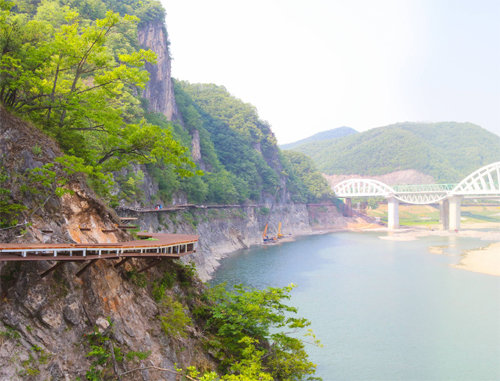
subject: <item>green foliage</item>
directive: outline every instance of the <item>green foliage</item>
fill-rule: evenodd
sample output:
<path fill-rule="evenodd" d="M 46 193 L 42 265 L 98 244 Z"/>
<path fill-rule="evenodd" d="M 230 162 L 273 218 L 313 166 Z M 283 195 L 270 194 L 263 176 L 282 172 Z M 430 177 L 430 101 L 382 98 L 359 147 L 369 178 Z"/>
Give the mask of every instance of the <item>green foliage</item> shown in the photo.
<path fill-rule="evenodd" d="M 206 199 L 208 187 L 200 176 L 204 173 L 201 171 L 197 170 L 194 176 L 188 176 L 180 177 L 178 172 L 172 164 L 162 162 L 158 162 L 147 166 L 153 178 L 157 182 L 159 190 L 159 198 L 167 203 L 172 200 L 173 193 L 181 191 L 187 195 L 189 202 L 196 203 L 203 203 Z M 187 130 L 183 129 L 179 124 L 168 122 L 164 114 L 147 112 L 145 117 L 150 123 L 154 123 L 164 128 L 172 130 L 173 137 L 187 147 L 191 144 L 191 138 Z M 147 110 L 147 102 L 144 101 L 143 107 Z"/>
<path fill-rule="evenodd" d="M 190 211 L 189 210 L 187 211 L 182 212 L 182 216 L 184 220 L 185 221 L 195 230 L 197 226 L 198 222 L 196 215 L 195 215 Z"/>
<path fill-rule="evenodd" d="M 112 366 L 113 356 L 115 361 L 119 362 L 123 362 L 123 355 L 120 348 L 114 346 L 109 335 L 113 326 L 111 321 L 110 323 L 110 327 L 105 331 L 101 333 L 97 327 L 94 327 L 94 330 L 90 333 L 83 336 L 90 347 L 90 351 L 85 355 L 92 360 L 90 368 L 86 373 L 87 380 L 92 381 L 100 381 L 104 379 L 112 378 L 114 373 Z"/>
<path fill-rule="evenodd" d="M 137 360 L 144 360 L 148 358 L 151 354 L 151 351 L 141 352 L 143 351 L 131 351 L 126 354 L 126 359 L 130 361 Z"/>
<path fill-rule="evenodd" d="M 135 172 L 131 171 L 127 171 L 123 174 L 119 174 L 115 175 L 115 180 L 118 185 L 119 189 L 119 193 L 118 198 L 126 200 L 129 202 L 137 201 L 139 202 L 144 201 L 144 193 L 141 187 L 144 182 L 144 172 L 140 169 Z"/>
<path fill-rule="evenodd" d="M 173 165 L 180 176 L 192 175 L 193 164 L 189 158 L 187 149 L 174 140 L 171 129 L 149 123 L 144 118 L 144 112 L 136 95 L 138 90 L 144 87 L 148 79 L 148 74 L 144 67 L 145 63 L 154 63 L 156 58 L 154 52 L 136 48 L 136 26 L 139 21 L 138 17 L 107 11 L 95 20 L 82 19 L 78 12 L 82 6 L 73 1 L 64 3 L 54 0 L 46 0 L 35 9 L 25 2 L 13 9 L 30 12 L 26 13 L 12 12 L 4 1 L 0 17 L 0 101 L 13 112 L 23 115 L 56 139 L 68 156 L 80 161 L 81 166 L 92 168 L 91 183 L 100 194 L 109 192 L 108 180 L 103 182 L 102 174 L 108 174 L 135 163 L 139 164 L 160 162 Z M 147 15 L 155 20 L 163 11 L 158 1 L 131 1 L 121 5 L 111 1 L 109 5 L 122 9 L 131 6 L 133 13 Z M 96 4 L 106 5 L 106 2 L 88 0 L 82 5 L 86 7 Z M 84 14 L 92 18 L 98 15 Z"/>
<path fill-rule="evenodd" d="M 186 326 L 191 325 L 191 320 L 184 311 L 183 305 L 179 302 L 174 300 L 170 295 L 164 294 L 160 304 L 160 308 L 161 312 L 158 318 L 159 318 L 164 332 L 167 337 L 187 337 Z"/>
<path fill-rule="evenodd" d="M 199 137 L 200 147 L 203 164 L 210 173 L 202 179 L 208 186 L 206 197 L 207 202 L 227 204 L 240 203 L 248 199 L 253 200 L 260 200 L 263 193 L 274 194 L 276 189 L 280 185 L 281 166 L 274 136 L 271 131 L 269 125 L 258 118 L 255 108 L 230 95 L 225 88 L 209 84 L 191 84 L 187 82 L 175 81 L 175 88 L 176 100 L 183 117 L 187 129 L 193 136 L 196 132 Z"/>
<path fill-rule="evenodd" d="M 126 274 L 128 279 L 134 284 L 139 287 L 143 288 L 147 287 L 147 283 L 148 284 L 146 275 L 144 273 L 140 273 L 138 272 L 134 269 L 135 270 L 128 271 Z"/>
<path fill-rule="evenodd" d="M 0 166 L 0 227 L 5 228 L 15 226 L 18 222 L 18 216 L 27 208 L 15 200 L 27 197 L 39 207 L 43 206 L 53 195 L 60 196 L 71 192 L 66 186 L 70 177 L 74 172 L 71 167 L 65 166 L 65 156 L 56 159 L 56 163 L 48 163 L 38 167 L 26 169 L 24 172 L 12 173 L 7 172 L 5 168 Z M 16 191 L 14 195 L 13 190 Z"/>
<path fill-rule="evenodd" d="M 289 299 L 293 285 L 282 288 L 268 288 L 264 290 L 249 289 L 239 285 L 235 286 L 233 291 L 228 291 L 221 285 L 210 289 L 208 297 L 211 302 L 209 310 L 201 311 L 207 319 L 207 329 L 212 332 L 214 336 L 208 343 L 220 361 L 222 373 L 230 373 L 235 370 L 234 364 L 244 365 L 243 359 L 248 359 L 250 353 L 250 360 L 246 364 L 252 363 L 257 366 L 254 371 L 265 370 L 273 379 L 288 380 L 299 380 L 315 373 L 315 365 L 309 361 L 304 346 L 304 341 L 290 334 L 307 327 L 310 323 L 307 319 L 295 317 L 297 309 L 283 303 L 283 299 Z M 310 331 L 309 334 L 315 343 L 319 344 Z"/>
<path fill-rule="evenodd" d="M 459 181 L 472 172 L 482 166 L 500 160 L 500 137 L 487 131 L 476 125 L 469 123 L 442 122 L 444 123 L 402 123 L 373 129 L 333 140 L 307 143 L 293 149 L 304 153 L 312 158 L 321 171 L 330 174 L 378 175 L 406 169 L 414 169 L 431 176 L 438 182 L 446 183 Z"/>
<path fill-rule="evenodd" d="M 207 199 L 209 191 L 209 186 L 206 181 L 202 177 L 198 176 L 193 176 L 180 179 L 179 184 L 179 189 L 185 193 L 188 197 L 189 202 L 200 204 L 204 203 Z"/>
<path fill-rule="evenodd" d="M 175 282 L 176 278 L 174 273 L 169 272 L 165 272 L 162 277 L 162 278 L 158 280 L 153 283 L 152 294 L 153 297 L 156 302 L 160 302 L 164 298 L 166 294 L 166 290 L 172 288 Z"/>
<path fill-rule="evenodd" d="M 188 367 L 183 373 L 182 369 L 176 369 L 177 371 L 186 375 L 193 379 L 201 381 L 252 381 L 256 380 L 265 381 L 272 381 L 273 377 L 263 369 L 262 360 L 266 352 L 262 350 L 258 351 L 255 345 L 256 341 L 249 337 L 245 337 L 240 340 L 241 345 L 245 347 L 245 348 L 242 352 L 241 360 L 234 363 L 228 371 L 231 372 L 220 377 L 214 372 L 209 372 L 202 374 L 193 367 Z"/>
<path fill-rule="evenodd" d="M 192 286 L 194 280 L 195 280 L 197 273 L 197 271 L 195 263 L 191 261 L 191 262 L 184 264 L 181 262 L 178 263 L 177 273 L 177 277 L 181 285 L 182 286 L 187 287 Z"/>
<path fill-rule="evenodd" d="M 21 362 L 23 370 L 19 372 L 19 376 L 36 376 L 40 374 L 39 366 L 47 364 L 50 359 L 51 359 L 53 355 L 44 351 L 42 348 L 36 345 L 31 346 L 31 351 L 28 355 L 28 359 Z"/>
<path fill-rule="evenodd" d="M 27 360 L 22 361 L 21 366 L 22 364 L 23 369 L 20 373 L 21 376 L 36 376 L 40 374 L 40 371 L 37 366 L 36 361 L 32 354 L 30 352 Z"/>
<path fill-rule="evenodd" d="M 270 211 L 271 210 L 267 207 L 260 207 L 258 210 L 259 214 L 264 215 L 269 215 Z"/>
<path fill-rule="evenodd" d="M 207 175 L 208 191 L 208 199 L 218 204 L 233 204 L 238 202 L 238 194 L 236 189 L 231 180 L 232 178 L 230 174 L 226 171 L 222 171 L 217 173 L 212 173 Z"/>
<path fill-rule="evenodd" d="M 36 156 L 40 156 L 42 154 L 42 150 L 40 146 L 37 143 L 36 145 L 32 147 L 32 153 Z"/>
<path fill-rule="evenodd" d="M 101 332 L 96 326 L 89 334 L 83 334 L 84 343 L 89 349 L 85 356 L 91 360 L 90 368 L 86 373 L 86 379 L 90 381 L 114 380 L 119 378 L 119 375 L 115 373 L 114 363 L 121 364 L 126 361 L 128 366 L 137 366 L 137 363 L 146 359 L 151 355 L 151 351 L 130 351 L 125 355 L 120 347 L 112 337 L 113 323 L 108 317 L 110 325 L 107 329 Z"/>
<path fill-rule="evenodd" d="M 10 327 L 7 327 L 5 331 L 0 331 L 0 337 L 7 339 L 14 340 L 20 339 L 21 337 L 19 332 Z"/>
<path fill-rule="evenodd" d="M 18 220 L 17 218 L 22 211 L 27 208 L 23 205 L 15 202 L 12 197 L 12 193 L 10 189 L 9 181 L 9 177 L 3 167 L 0 167 L 0 228 L 5 228 L 13 226 L 18 224 Z"/>
<path fill-rule="evenodd" d="M 331 200 L 333 197 L 333 193 L 327 182 L 317 170 L 312 160 L 308 157 L 300 152 L 288 151 L 283 151 L 283 158 L 284 166 L 288 176 L 288 185 L 292 192 L 294 201 L 301 202 L 310 202 L 326 200 Z"/>

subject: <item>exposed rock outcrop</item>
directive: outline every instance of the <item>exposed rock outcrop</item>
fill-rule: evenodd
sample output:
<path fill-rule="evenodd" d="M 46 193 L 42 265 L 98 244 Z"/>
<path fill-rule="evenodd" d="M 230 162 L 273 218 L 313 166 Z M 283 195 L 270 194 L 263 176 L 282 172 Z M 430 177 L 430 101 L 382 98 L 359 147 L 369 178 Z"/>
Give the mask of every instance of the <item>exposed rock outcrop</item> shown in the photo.
<path fill-rule="evenodd" d="M 161 319 L 171 306 L 168 301 L 180 300 L 186 315 L 191 316 L 190 310 L 204 288 L 195 279 L 182 283 L 183 266 L 168 260 L 140 275 L 137 271 L 148 265 L 148 260 L 130 260 L 118 268 L 115 261 L 100 260 L 87 269 L 80 277 L 76 275 L 86 262 L 65 263 L 44 278 L 42 273 L 57 263 L 50 261 L 0 263 L 0 380 L 42 379 L 61 380 L 84 379 L 93 366 L 113 377 L 139 366 L 153 364 L 160 367 L 174 369 L 174 363 L 183 366 L 196 365 L 203 369 L 214 368 L 213 362 L 202 348 L 202 332 L 193 321 L 182 327 L 186 334 L 168 332 Z M 71 192 L 59 197 L 48 191 L 44 194 L 31 193 L 22 187 L 26 170 L 39 168 L 61 154 L 55 143 L 34 127 L 11 115 L 0 107 L 0 168 L 4 174 L 1 186 L 9 191 L 7 200 L 27 207 L 18 218 L 21 223 L 0 230 L 0 242 L 114 242 L 128 239 L 128 235 L 115 228 L 119 221 L 115 213 L 101 202 L 85 184 L 85 179 L 75 176 L 70 178 L 67 187 Z M 152 370 L 127 374 L 122 380 L 174 380 L 176 376 Z M 167 298 L 159 303 L 152 299 L 153 282 L 167 275 L 171 279 L 170 288 L 166 290 Z M 92 340 L 100 335 L 109 338 L 98 347 L 108 355 L 107 368 L 96 364 L 96 354 L 90 356 Z M 112 353 L 125 355 L 130 352 L 147 355 L 147 360 L 110 358 Z M 58 171 L 57 165 L 50 168 Z"/>
<path fill-rule="evenodd" d="M 0 171 L 5 175 L 0 186 L 9 190 L 8 201 L 25 207 L 17 218 L 19 226 L 0 230 L 0 241 L 7 242 L 115 242 L 126 239 L 127 235 L 119 231 L 103 234 L 102 230 L 112 230 L 119 222 L 117 215 L 100 200 L 86 184 L 84 178 L 76 176 L 68 177 L 66 188 L 69 192 L 58 198 L 48 187 L 39 187 L 41 181 L 34 177 L 32 183 L 27 182 L 36 173 L 32 171 L 54 161 L 54 159 L 62 154 L 55 142 L 35 127 L 10 114 L 0 105 Z M 56 164 L 50 170 L 61 175 L 61 167 Z M 80 227 L 91 228 L 81 232 Z"/>
<path fill-rule="evenodd" d="M 141 24 L 138 31 L 138 39 L 141 46 L 146 49 L 149 49 L 155 52 L 157 56 L 157 61 L 155 65 L 147 63 L 146 68 L 150 75 L 149 81 L 143 93 L 144 98 L 148 99 L 150 110 L 157 112 L 162 113 L 170 120 L 182 122 L 175 100 L 173 85 L 171 77 L 171 60 L 168 45 L 169 45 L 167 32 L 164 24 L 161 20 L 156 20 Z"/>
<path fill-rule="evenodd" d="M 263 207 L 219 208 L 215 209 L 191 209 L 180 212 L 159 211 L 151 212 L 142 212 L 122 211 L 128 216 L 138 217 L 140 228 L 150 232 L 165 232 L 172 233 L 179 232 L 196 234 L 200 236 L 197 253 L 183 258 L 186 261 L 192 261 L 196 264 L 199 277 L 205 281 L 209 279 L 218 266 L 221 259 L 240 249 L 262 244 L 262 235 L 265 225 L 269 224 L 268 236 L 276 235 L 279 222 L 282 222 L 282 234 L 294 236 L 312 234 L 322 231 L 327 231 L 346 228 L 350 220 L 342 216 L 334 205 L 307 206 L 303 204 L 284 204 L 275 206 L 271 209 Z"/>

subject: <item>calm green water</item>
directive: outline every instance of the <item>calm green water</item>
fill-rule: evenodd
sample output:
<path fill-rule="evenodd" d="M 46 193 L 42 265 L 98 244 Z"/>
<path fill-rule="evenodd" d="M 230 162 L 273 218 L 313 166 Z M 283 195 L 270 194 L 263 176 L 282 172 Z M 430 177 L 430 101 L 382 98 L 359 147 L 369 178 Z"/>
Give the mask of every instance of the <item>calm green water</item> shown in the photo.
<path fill-rule="evenodd" d="M 307 237 L 294 242 L 242 251 L 223 261 L 212 283 L 227 282 L 231 284 L 243 283 L 254 287 L 283 286 L 293 282 L 299 286 L 294 291 L 291 303 L 299 308 L 299 315 L 311 319 L 313 329 L 323 344 L 323 348 L 309 347 L 310 356 L 318 365 L 317 374 L 326 381 L 333 380 L 500 380 L 500 278 L 451 268 L 450 264 L 457 263 L 463 250 L 485 246 L 487 243 L 472 238 L 442 237 L 428 237 L 408 242 L 397 242 L 378 239 L 379 233 L 336 233 L 327 235 Z M 427 250 L 431 246 L 446 246 L 444 255 L 433 255 Z"/>

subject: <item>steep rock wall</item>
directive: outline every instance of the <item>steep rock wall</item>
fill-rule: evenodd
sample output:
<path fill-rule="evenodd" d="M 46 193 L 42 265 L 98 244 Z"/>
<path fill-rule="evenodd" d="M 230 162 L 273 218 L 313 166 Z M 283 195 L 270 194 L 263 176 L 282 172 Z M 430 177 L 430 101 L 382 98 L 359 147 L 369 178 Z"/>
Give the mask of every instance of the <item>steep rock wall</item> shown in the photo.
<path fill-rule="evenodd" d="M 146 69 L 150 74 L 150 79 L 143 93 L 143 97 L 148 99 L 150 110 L 164 114 L 168 120 L 174 120 L 182 122 L 175 100 L 173 85 L 171 77 L 171 60 L 168 47 L 168 35 L 164 23 L 159 20 L 143 23 L 138 30 L 138 39 L 141 47 L 154 51 L 157 56 L 157 61 L 156 65 L 146 63 Z"/>
<path fill-rule="evenodd" d="M 97 330 L 110 338 L 109 342 L 123 353 L 136 352 L 151 353 L 146 360 L 117 360 L 114 372 L 107 379 L 116 379 L 116 375 L 138 366 L 153 364 L 160 367 L 172 369 L 176 363 L 182 366 L 196 365 L 204 369 L 216 367 L 204 351 L 201 344 L 202 330 L 194 322 L 186 325 L 186 337 L 166 333 L 160 318 L 169 307 L 156 302 L 152 297 L 153 282 L 166 274 L 174 280 L 171 288 L 166 291 L 172 300 L 180 300 L 187 316 L 204 287 L 196 281 L 180 283 L 182 268 L 169 259 L 139 275 L 137 271 L 147 266 L 149 260 L 137 259 L 115 268 L 116 261 L 99 260 L 79 276 L 75 275 L 87 262 L 66 262 L 44 278 L 40 275 L 58 262 L 50 261 L 22 262 L 0 262 L 0 380 L 68 380 L 85 379 L 96 356 L 86 356 L 91 350 L 88 338 Z M 53 194 L 28 194 L 21 188 L 24 171 L 42 166 L 61 154 L 55 143 L 34 127 L 11 115 L 0 106 L 0 170 L 8 176 L 2 176 L 0 187 L 10 190 L 7 199 L 27 207 L 18 218 L 21 223 L 0 230 L 0 242 L 34 243 L 39 242 L 115 242 L 129 239 L 129 235 L 117 229 L 108 233 L 102 231 L 115 228 L 119 221 L 115 213 L 101 202 L 86 185 L 82 177 L 73 176 L 67 186 L 72 191 L 59 198 Z M 175 375 L 167 375 L 163 372 L 146 371 L 130 373 L 121 380 L 176 380 Z"/>
<path fill-rule="evenodd" d="M 138 218 L 138 223 L 141 229 L 151 232 L 187 233 L 200 235 L 196 253 L 183 258 L 184 261 L 192 261 L 197 265 L 198 274 L 203 281 L 208 280 L 219 265 L 219 261 L 223 258 L 238 250 L 262 244 L 262 233 L 266 223 L 269 223 L 268 236 L 275 235 L 279 222 L 282 222 L 282 234 L 294 236 L 313 234 L 319 232 L 345 228 L 349 220 L 341 215 L 335 206 L 307 206 L 303 204 L 285 204 L 274 206 L 271 210 L 259 207 L 224 208 L 212 209 L 190 209 L 178 212 L 172 211 L 136 212 L 123 210 L 121 214 Z"/>
<path fill-rule="evenodd" d="M 162 308 L 151 297 L 150 291 L 130 279 L 129 273 L 146 265 L 144 260 L 135 260 L 118 269 L 109 261 L 99 261 L 78 278 L 75 274 L 81 263 L 67 263 L 45 278 L 40 278 L 40 272 L 51 266 L 46 262 L 23 264 L 11 263 L 2 269 L 2 304 L 0 308 L 0 380 L 23 380 L 29 375 L 35 375 L 37 379 L 65 380 L 86 379 L 86 373 L 90 370 L 95 357 L 86 355 L 92 350 L 88 338 L 97 331 L 111 339 L 103 347 L 111 344 L 124 355 L 130 352 L 150 353 L 146 361 L 116 361 L 114 376 L 105 379 L 116 379 L 116 375 L 140 366 L 153 365 L 174 370 L 174 363 L 183 366 L 196 365 L 202 368 L 213 367 L 213 363 L 204 352 L 201 343 L 202 331 L 193 324 L 186 327 L 187 337 L 176 337 L 165 333 L 161 323 Z M 168 291 L 172 299 L 188 303 L 196 298 L 199 288 L 192 287 L 186 288 L 177 285 Z M 151 371 L 131 373 L 121 380 L 176 380 L 174 375 Z M 176 273 L 177 269 L 167 260 L 147 273 L 148 279 L 161 277 L 164 272 Z M 112 375 L 111 364 L 105 374 Z"/>

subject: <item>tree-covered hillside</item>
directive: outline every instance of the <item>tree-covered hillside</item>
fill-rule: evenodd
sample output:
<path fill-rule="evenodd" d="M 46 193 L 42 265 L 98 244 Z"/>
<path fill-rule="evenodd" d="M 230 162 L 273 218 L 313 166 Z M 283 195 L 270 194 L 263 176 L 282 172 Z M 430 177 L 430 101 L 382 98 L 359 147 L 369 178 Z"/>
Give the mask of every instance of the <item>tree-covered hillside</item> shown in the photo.
<path fill-rule="evenodd" d="M 187 149 L 173 139 L 171 130 L 148 122 L 138 95 L 148 80 L 148 72 L 143 68 L 146 62 L 155 63 L 156 57 L 152 51 L 140 49 L 137 42 L 137 25 L 142 21 L 135 15 L 121 15 L 108 9 L 107 1 L 97 1 L 85 6 L 86 2 L 67 2 L 55 0 L 47 0 L 39 3 L 22 1 L 15 3 L 0 1 L 0 102 L 10 111 L 30 121 L 58 142 L 66 156 L 57 160 L 66 167 L 68 172 L 82 172 L 86 174 L 94 189 L 110 200 L 114 173 L 135 164 L 162 163 L 173 165 L 180 175 L 192 175 L 193 164 L 187 154 Z M 155 1 L 137 2 L 125 2 L 136 6 L 131 8 L 132 13 L 145 13 L 143 7 L 150 10 L 159 6 Z M 119 2 L 109 2 L 117 6 L 125 6 Z"/>
<path fill-rule="evenodd" d="M 358 133 L 357 131 L 349 127 L 340 127 L 326 131 L 320 132 L 311 136 L 291 143 L 280 145 L 280 148 L 284 150 L 291 150 L 298 146 L 308 143 L 319 141 L 329 140 L 346 136 Z"/>
<path fill-rule="evenodd" d="M 304 144 L 293 149 L 311 157 L 322 172 L 329 174 L 345 174 L 378 175 L 406 169 L 414 169 L 434 177 L 437 182 L 457 182 L 473 171 L 484 165 L 500 160 L 500 137 L 478 126 L 471 123 L 441 122 L 443 123 L 403 123 L 372 129 L 362 133 L 338 139 Z"/>
<path fill-rule="evenodd" d="M 299 168 L 298 164 L 283 156 L 276 145 L 276 140 L 269 125 L 260 119 L 254 107 L 232 96 L 224 87 L 211 84 L 194 84 L 184 81 L 175 81 L 176 100 L 184 121 L 185 127 L 191 136 L 199 135 L 201 158 L 197 160 L 198 164 L 206 173 L 201 180 L 208 185 L 207 200 L 222 203 L 241 202 L 247 200 L 260 201 L 266 196 L 280 196 L 282 201 L 289 195 L 293 201 L 302 202 L 315 201 L 332 197 L 326 182 L 322 179 L 312 188 L 303 175 L 305 171 Z M 309 166 L 307 171 L 320 176 L 313 167 Z"/>
<path fill-rule="evenodd" d="M 117 0 L 45 0 L 40 2 L 20 1 L 15 3 L 0 0 L 0 102 L 11 112 L 28 120 L 57 141 L 65 155 L 57 161 L 70 173 L 85 172 L 91 186 L 112 205 L 122 202 L 141 201 L 143 195 L 142 186 L 148 171 L 160 189 L 152 201 L 168 203 L 175 194 L 184 194 L 189 202 L 230 204 L 273 199 L 281 201 L 313 201 L 330 196 L 325 181 L 322 193 L 311 189 L 302 181 L 303 176 L 295 173 L 294 164 L 281 155 L 269 125 L 260 120 L 254 107 L 233 97 L 222 86 L 179 83 L 174 87 L 183 123 L 168 121 L 164 115 L 152 112 L 148 106 L 148 100 L 141 97 L 149 77 L 145 64 L 155 64 L 156 56 L 153 51 L 141 49 L 137 40 L 138 26 L 146 22 L 163 20 L 165 12 L 159 1 Z"/>

